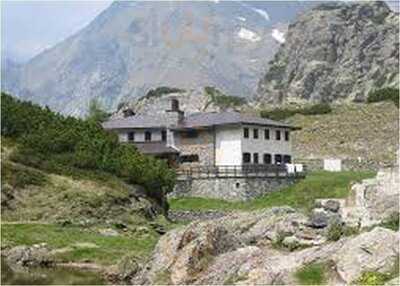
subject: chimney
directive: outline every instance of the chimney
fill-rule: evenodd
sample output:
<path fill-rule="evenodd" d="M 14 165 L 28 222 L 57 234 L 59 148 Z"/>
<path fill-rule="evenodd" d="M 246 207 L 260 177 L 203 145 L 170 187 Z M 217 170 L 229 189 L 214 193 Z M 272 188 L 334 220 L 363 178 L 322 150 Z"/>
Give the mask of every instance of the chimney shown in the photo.
<path fill-rule="evenodd" d="M 123 116 L 124 118 L 132 116 L 136 115 L 135 114 L 135 112 L 130 108 L 126 108 L 128 109 L 125 109 L 121 112 L 123 112 Z"/>
<path fill-rule="evenodd" d="M 175 98 L 171 98 L 170 101 L 170 109 L 165 111 L 170 114 L 170 121 L 171 119 L 174 123 L 174 125 L 178 125 L 179 124 L 183 121 L 184 117 L 184 112 L 180 110 L 179 104 L 179 100 Z"/>

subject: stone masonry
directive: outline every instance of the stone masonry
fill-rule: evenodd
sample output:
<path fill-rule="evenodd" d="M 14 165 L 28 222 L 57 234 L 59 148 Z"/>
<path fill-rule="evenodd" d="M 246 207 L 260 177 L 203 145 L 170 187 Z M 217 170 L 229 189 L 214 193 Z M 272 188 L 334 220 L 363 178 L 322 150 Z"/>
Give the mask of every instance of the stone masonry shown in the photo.
<path fill-rule="evenodd" d="M 253 177 L 249 178 L 197 178 L 182 180 L 178 180 L 174 190 L 169 196 L 174 198 L 181 197 L 198 197 L 220 199 L 231 201 L 244 201 L 256 198 L 272 192 L 278 191 L 282 188 L 290 185 L 296 182 L 296 178 L 292 177 L 280 177 L 262 178 Z"/>

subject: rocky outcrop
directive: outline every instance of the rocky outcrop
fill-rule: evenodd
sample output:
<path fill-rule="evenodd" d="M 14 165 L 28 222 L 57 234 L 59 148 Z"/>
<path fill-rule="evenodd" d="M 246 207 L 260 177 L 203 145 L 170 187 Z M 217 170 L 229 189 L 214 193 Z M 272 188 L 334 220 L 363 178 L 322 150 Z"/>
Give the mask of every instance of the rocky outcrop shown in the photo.
<path fill-rule="evenodd" d="M 296 284 L 295 272 L 305 265 L 313 263 L 324 263 L 330 265 L 329 284 L 354 282 L 364 271 L 386 272 L 393 268 L 399 253 L 399 234 L 387 229 L 376 228 L 369 232 L 363 233 L 358 236 L 343 238 L 337 242 L 329 243 L 322 239 L 321 231 L 307 226 L 307 217 L 289 208 L 284 207 L 258 212 L 231 215 L 221 219 L 202 222 L 195 222 L 183 228 L 169 232 L 161 238 L 154 251 L 151 260 L 130 282 L 134 284 L 197 284 L 201 285 L 226 284 L 252 285 L 257 284 Z M 281 246 L 282 239 L 298 237 L 302 235 L 310 241 L 314 241 L 315 245 L 309 243 L 309 248 L 291 252 Z"/>
<path fill-rule="evenodd" d="M 322 4 L 303 14 L 289 27 L 285 44 L 281 46 L 275 57 L 269 66 L 269 70 L 259 84 L 259 100 L 268 103 L 305 103 L 310 101 L 323 102 L 365 101 L 368 92 L 372 89 L 390 86 L 397 87 L 399 83 L 399 15 L 391 11 L 384 1 L 373 1 L 351 2 L 340 1 Z"/>
<path fill-rule="evenodd" d="M 4 255 L 9 266 L 13 269 L 18 269 L 23 267 L 27 267 L 50 266 L 54 262 L 51 257 L 50 251 L 45 244 L 36 244 L 31 246 L 17 246 L 6 251 L 1 255 Z"/>
<path fill-rule="evenodd" d="M 349 197 L 345 199 L 325 199 L 317 200 L 318 207 L 313 211 L 323 213 L 325 217 L 332 216 L 332 211 L 334 211 L 334 215 L 339 217 L 347 226 L 364 228 L 381 223 L 393 215 L 399 214 L 399 201 L 400 191 L 399 168 L 393 168 L 383 169 L 377 173 L 376 178 L 363 180 L 361 183 L 354 184 L 351 189 Z"/>

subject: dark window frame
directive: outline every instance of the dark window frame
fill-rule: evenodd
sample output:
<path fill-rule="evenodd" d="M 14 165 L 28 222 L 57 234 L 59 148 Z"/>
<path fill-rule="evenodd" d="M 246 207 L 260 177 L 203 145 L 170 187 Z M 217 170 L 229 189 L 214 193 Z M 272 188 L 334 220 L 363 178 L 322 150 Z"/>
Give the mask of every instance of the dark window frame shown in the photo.
<path fill-rule="evenodd" d="M 283 159 L 281 154 L 275 154 L 274 157 L 274 164 L 277 165 L 281 165 L 282 163 L 282 159 Z M 279 157 L 279 161 L 278 159 Z"/>
<path fill-rule="evenodd" d="M 145 142 L 151 142 L 152 140 L 152 132 L 150 131 L 145 131 L 144 138 Z"/>
<path fill-rule="evenodd" d="M 264 139 L 266 140 L 270 140 L 270 130 L 269 129 L 265 129 L 264 132 Z"/>
<path fill-rule="evenodd" d="M 244 127 L 243 130 L 243 138 L 244 138 L 248 139 L 250 134 L 249 135 L 250 131 L 249 133 L 249 128 L 248 127 Z"/>
<path fill-rule="evenodd" d="M 245 152 L 243 153 L 242 154 L 242 163 L 245 164 L 251 164 L 251 153 Z M 249 160 L 246 160 L 247 159 Z"/>
<path fill-rule="evenodd" d="M 272 164 L 272 155 L 269 153 L 264 153 L 263 156 L 263 163 L 266 164 Z"/>
<path fill-rule="evenodd" d="M 181 163 L 188 163 L 199 162 L 199 155 L 197 154 L 192 154 L 188 155 L 184 155 L 180 156 L 180 159 L 179 157 Z"/>
<path fill-rule="evenodd" d="M 291 163 L 291 159 L 292 159 L 290 155 L 283 155 L 283 163 L 286 164 L 290 164 Z"/>
<path fill-rule="evenodd" d="M 289 141 L 290 139 L 290 132 L 289 131 L 285 131 L 284 138 L 285 136 L 285 141 Z"/>
<path fill-rule="evenodd" d="M 276 130 L 275 135 L 275 139 L 278 141 L 282 140 L 281 139 L 281 131 L 280 130 Z"/>
<path fill-rule="evenodd" d="M 257 153 L 253 153 L 253 164 L 259 164 L 259 154 Z"/>
<path fill-rule="evenodd" d="M 167 131 L 166 130 L 162 130 L 161 133 L 161 140 L 162 142 L 166 142 L 167 140 Z"/>
<path fill-rule="evenodd" d="M 127 133 L 127 138 L 128 142 L 134 142 L 135 140 L 135 132 L 133 131 L 131 131 Z"/>
<path fill-rule="evenodd" d="M 253 131 L 253 139 L 259 139 L 259 132 L 257 131 L 260 131 L 256 128 L 254 128 Z"/>

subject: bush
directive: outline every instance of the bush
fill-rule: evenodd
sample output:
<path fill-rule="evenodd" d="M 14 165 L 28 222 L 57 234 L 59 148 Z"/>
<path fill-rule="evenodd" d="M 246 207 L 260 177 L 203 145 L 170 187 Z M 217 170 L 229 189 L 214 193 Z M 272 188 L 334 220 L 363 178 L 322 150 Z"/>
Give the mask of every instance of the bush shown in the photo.
<path fill-rule="evenodd" d="M 324 264 L 318 263 L 315 263 L 307 265 L 306 266 L 300 269 L 295 273 L 295 277 L 297 278 L 301 285 L 320 285 L 325 284 L 326 280 L 326 267 Z"/>
<path fill-rule="evenodd" d="M 164 161 L 142 155 L 131 145 L 119 144 L 117 136 L 104 130 L 99 123 L 94 120 L 83 120 L 64 116 L 52 112 L 47 108 L 42 108 L 29 102 L 22 102 L 6 94 L 2 93 L 1 117 L 2 116 L 1 128 L 3 135 L 16 139 L 19 144 L 17 151 L 12 158 L 25 164 L 60 173 L 69 173 L 73 168 L 106 172 L 113 174 L 132 184 L 138 184 L 144 186 L 148 195 L 158 202 L 163 201 L 165 194 L 173 189 L 175 181 L 175 174 Z"/>
<path fill-rule="evenodd" d="M 387 281 L 390 279 L 390 275 L 382 273 L 376 272 L 364 272 L 361 276 L 356 282 L 356 284 L 361 285 L 384 285 L 386 281 Z"/>
<path fill-rule="evenodd" d="M 205 110 L 210 104 L 214 104 L 222 109 L 224 109 L 236 107 L 242 105 L 246 103 L 246 99 L 241 97 L 226 95 L 219 90 L 214 87 L 207 86 L 204 89 L 206 95 L 209 99 L 204 108 Z"/>
<path fill-rule="evenodd" d="M 47 181 L 47 177 L 41 172 L 34 169 L 27 168 L 22 166 L 18 166 L 14 164 L 7 162 L 2 162 L 1 167 L 1 172 L 2 184 L 6 183 L 15 188 L 24 188 L 25 186 L 32 185 L 40 186 L 44 185 Z"/>
<path fill-rule="evenodd" d="M 399 89 L 391 88 L 382 88 L 384 89 L 380 89 L 372 91 L 368 94 L 367 101 L 369 103 L 385 101 L 392 101 L 398 108 L 399 106 Z"/>
<path fill-rule="evenodd" d="M 390 229 L 394 231 L 399 231 L 399 213 L 394 213 L 392 214 L 379 225 L 381 226 Z"/>
<path fill-rule="evenodd" d="M 327 239 L 331 241 L 336 241 L 340 239 L 344 232 L 343 224 L 339 220 L 335 220 L 329 224 L 327 231 Z"/>
<path fill-rule="evenodd" d="M 186 91 L 183 89 L 176 88 L 172 87 L 163 86 L 155 89 L 150 89 L 147 93 L 146 95 L 139 99 L 142 100 L 152 98 L 157 98 L 167 94 L 174 93 L 182 93 Z"/>
<path fill-rule="evenodd" d="M 277 108 L 273 110 L 263 110 L 260 112 L 260 116 L 266 118 L 268 118 L 274 120 L 283 120 L 295 115 L 296 114 L 300 114 L 309 116 L 310 115 L 316 115 L 327 114 L 333 111 L 329 104 L 325 103 L 320 103 L 318 104 L 317 104 L 306 107 L 294 109 L 286 108 Z"/>

